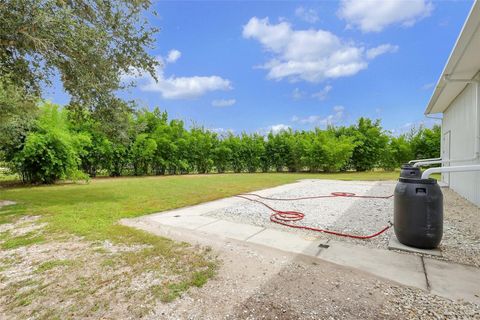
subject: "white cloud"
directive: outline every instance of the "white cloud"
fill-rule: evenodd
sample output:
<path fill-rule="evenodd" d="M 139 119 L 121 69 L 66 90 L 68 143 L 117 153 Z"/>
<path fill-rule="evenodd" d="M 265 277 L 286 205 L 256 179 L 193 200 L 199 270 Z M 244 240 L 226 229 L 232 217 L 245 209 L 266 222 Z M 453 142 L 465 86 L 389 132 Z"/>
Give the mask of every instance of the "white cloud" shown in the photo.
<path fill-rule="evenodd" d="M 358 27 L 364 32 L 380 32 L 389 25 L 398 24 L 407 27 L 414 25 L 418 21 L 430 15 L 433 9 L 433 3 L 429 0 L 412 0 L 408 1 L 402 0 L 342 0 L 338 15 L 348 23 L 348 27 Z"/>
<path fill-rule="evenodd" d="M 312 125 L 321 126 L 334 125 L 343 121 L 345 116 L 344 112 L 345 108 L 339 105 L 333 107 L 333 113 L 323 117 L 319 115 L 312 115 L 307 117 L 301 118 L 295 115 L 292 119 L 292 122 L 303 124 L 308 124 Z"/>
<path fill-rule="evenodd" d="M 216 75 L 204 76 L 196 76 L 182 77 L 172 76 L 166 77 L 164 71 L 165 66 L 163 57 L 160 56 L 156 58 L 161 64 L 156 70 L 157 81 L 148 74 L 139 72 L 136 70 L 130 70 L 129 74 L 122 75 L 122 81 L 129 81 L 135 79 L 140 83 L 139 90 L 150 92 L 159 92 L 164 99 L 191 99 L 199 97 L 211 91 L 228 90 L 232 89 L 231 81 Z M 167 62 L 174 62 L 181 57 L 181 53 L 177 50 L 171 50 L 166 59 Z"/>
<path fill-rule="evenodd" d="M 333 88 L 331 85 L 327 85 L 321 90 L 317 92 L 312 94 L 312 97 L 316 98 L 322 101 L 326 99 L 328 94 Z"/>
<path fill-rule="evenodd" d="M 292 98 L 295 100 L 299 100 L 303 98 L 305 94 L 306 93 L 298 88 L 295 88 L 292 92 Z"/>
<path fill-rule="evenodd" d="M 383 44 L 376 47 L 367 50 L 366 53 L 367 58 L 371 60 L 383 54 L 388 53 L 394 53 L 398 51 L 399 47 L 396 45 L 387 44 Z"/>
<path fill-rule="evenodd" d="M 327 79 L 351 76 L 368 67 L 367 48 L 348 41 L 344 41 L 332 33 L 321 29 L 293 30 L 291 25 L 284 21 L 277 24 L 271 24 L 268 18 L 260 19 L 253 16 L 243 28 L 243 38 L 254 39 L 260 42 L 265 50 L 273 54 L 272 58 L 261 67 L 268 70 L 267 78 L 275 80 L 288 79 L 292 81 L 302 80 L 315 83 Z"/>
<path fill-rule="evenodd" d="M 219 127 L 220 128 L 209 128 L 208 130 L 212 132 L 214 132 L 221 135 L 225 135 L 231 133 L 232 133 L 236 132 L 232 129 L 227 129 Z"/>
<path fill-rule="evenodd" d="M 282 131 L 285 131 L 290 129 L 290 126 L 283 124 L 275 124 L 277 125 L 273 125 L 269 127 L 268 127 L 267 131 L 270 132 L 272 132 L 274 134 L 278 133 Z"/>
<path fill-rule="evenodd" d="M 415 131 L 422 127 L 430 128 L 434 126 L 435 125 L 441 124 L 441 120 L 437 119 L 433 119 L 429 118 L 429 119 L 416 120 L 411 122 L 407 122 L 400 126 L 396 128 L 390 129 L 390 131 L 396 135 L 399 135 L 411 132 L 411 131 Z"/>
<path fill-rule="evenodd" d="M 167 62 L 169 63 L 173 63 L 177 61 L 181 56 L 181 52 L 175 49 L 171 50 L 170 50 L 166 59 Z"/>
<path fill-rule="evenodd" d="M 212 102 L 212 106 L 219 107 L 225 107 L 234 105 L 236 102 L 236 100 L 234 99 L 221 99 L 217 100 L 213 100 Z"/>
<path fill-rule="evenodd" d="M 319 19 L 318 15 L 316 11 L 312 9 L 307 9 L 302 6 L 299 7 L 295 9 L 295 16 L 309 23 L 314 23 L 319 21 Z"/>
<path fill-rule="evenodd" d="M 343 112 L 345 109 L 343 106 L 339 105 L 336 106 L 335 107 L 334 105 L 333 110 L 338 113 L 342 113 L 343 116 Z"/>
<path fill-rule="evenodd" d="M 199 97 L 210 91 L 229 90 L 232 88 L 230 81 L 217 76 L 202 76 L 180 77 L 171 76 L 167 78 L 164 77 L 163 70 L 159 70 L 157 72 L 158 82 L 148 76 L 147 83 L 139 87 L 142 91 L 158 92 L 166 99 L 191 99 Z"/>

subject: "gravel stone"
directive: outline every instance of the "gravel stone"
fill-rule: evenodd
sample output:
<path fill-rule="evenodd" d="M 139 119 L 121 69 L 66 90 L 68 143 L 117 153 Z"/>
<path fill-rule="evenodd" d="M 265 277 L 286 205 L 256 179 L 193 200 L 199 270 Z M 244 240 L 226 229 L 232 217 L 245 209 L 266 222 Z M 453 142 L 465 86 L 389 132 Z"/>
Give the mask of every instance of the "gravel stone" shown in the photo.
<path fill-rule="evenodd" d="M 305 218 L 297 224 L 347 233 L 362 235 L 372 234 L 380 230 L 387 225 L 389 221 L 393 222 L 393 198 L 385 199 L 372 199 L 341 197 L 288 201 L 261 200 L 276 209 L 288 211 L 298 211 L 305 214 Z M 443 253 L 443 257 L 432 257 L 439 259 L 480 267 L 480 208 L 467 201 L 448 188 L 444 188 L 444 235 L 440 248 Z M 272 213 L 269 209 L 257 203 L 245 200 L 242 204 L 210 212 L 205 215 L 221 219 L 267 227 L 304 235 L 308 238 L 333 239 L 374 248 L 387 249 L 389 240 L 393 233 L 393 228 L 375 238 L 367 240 L 344 238 L 312 231 L 290 228 L 271 222 L 269 218 Z M 328 195 L 334 192 L 351 192 L 358 195 L 385 196 L 392 195 L 397 182 L 393 181 L 381 182 L 320 180 L 308 179 L 296 184 L 296 188 L 287 191 L 263 190 L 258 193 L 264 196 L 279 198 L 290 198 L 323 195 Z"/>

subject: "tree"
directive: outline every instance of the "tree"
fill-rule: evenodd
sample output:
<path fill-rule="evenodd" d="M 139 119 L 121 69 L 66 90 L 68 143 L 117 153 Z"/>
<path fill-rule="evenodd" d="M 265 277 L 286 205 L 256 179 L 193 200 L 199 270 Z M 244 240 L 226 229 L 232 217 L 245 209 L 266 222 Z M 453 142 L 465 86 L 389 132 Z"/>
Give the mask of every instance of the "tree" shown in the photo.
<path fill-rule="evenodd" d="M 355 145 L 352 156 L 351 162 L 353 167 L 358 171 L 363 171 L 370 170 L 379 164 L 380 158 L 383 150 L 386 146 L 388 142 L 388 135 L 383 131 L 379 120 L 373 121 L 370 119 L 361 117 L 358 121 L 357 124 L 338 131 L 338 134 L 342 134 L 353 137 L 353 142 Z"/>
<path fill-rule="evenodd" d="M 69 130 L 66 110 L 60 110 L 58 106 L 48 103 L 46 103 L 40 107 L 40 115 L 34 124 L 34 128 L 27 136 L 23 147 L 15 156 L 13 160 L 17 170 L 24 180 L 35 183 L 52 183 L 60 179 L 65 179 L 69 178 L 74 179 L 86 177 L 79 169 L 80 163 L 80 156 L 85 152 L 85 146 L 89 145 L 91 141 L 87 135 L 74 133 Z"/>
<path fill-rule="evenodd" d="M 169 150 L 164 154 L 166 155 L 165 159 L 169 174 L 188 173 L 190 170 L 190 166 L 188 160 L 188 132 L 185 130 L 183 121 L 177 120 L 172 120 L 169 124 L 167 140 L 169 144 Z"/>
<path fill-rule="evenodd" d="M 149 173 L 149 166 L 152 162 L 157 148 L 157 145 L 154 139 L 150 138 L 148 134 L 144 133 L 140 133 L 136 138 L 133 144 L 131 149 L 132 159 L 134 170 L 134 175 L 145 175 Z"/>
<path fill-rule="evenodd" d="M 237 136 L 230 132 L 223 142 L 226 147 L 231 150 L 230 165 L 232 169 L 235 173 L 239 173 L 245 170 L 245 164 L 244 160 L 242 156 L 242 143 L 241 139 Z"/>
<path fill-rule="evenodd" d="M 329 172 L 334 172 L 339 170 L 344 167 L 352 156 L 355 146 L 353 142 L 353 138 L 346 136 L 336 136 L 333 130 L 322 131 L 324 136 L 323 144 L 325 151 L 325 158 L 322 167 L 324 171 Z"/>
<path fill-rule="evenodd" d="M 341 136 L 337 137 L 332 129 L 324 130 L 317 129 L 313 132 L 304 133 L 304 145 L 305 147 L 302 158 L 302 163 L 309 168 L 312 173 L 321 170 L 328 172 L 332 172 L 337 171 L 344 167 L 352 155 L 353 149 L 354 149 L 353 138 L 345 136 Z"/>
<path fill-rule="evenodd" d="M 435 158 L 440 156 L 441 125 L 434 125 L 431 129 L 421 126 L 417 129 L 414 129 L 411 134 L 410 132 L 413 155 L 415 159 L 420 159 Z"/>
<path fill-rule="evenodd" d="M 7 78 L 0 78 L 0 160 L 11 161 L 15 153 L 19 151 L 23 146 L 25 140 L 28 133 L 32 127 L 38 111 L 36 104 L 37 101 L 35 97 L 31 95 L 23 89 L 16 86 Z"/>
<path fill-rule="evenodd" d="M 391 137 L 389 142 L 386 146 L 382 153 L 381 158 L 380 165 L 383 169 L 391 171 L 399 167 L 413 158 L 413 154 L 411 146 L 405 135 L 402 135 L 398 137 Z"/>
<path fill-rule="evenodd" d="M 203 128 L 191 128 L 188 143 L 189 157 L 191 165 L 198 173 L 208 173 L 213 165 L 212 154 L 215 146 L 216 136 L 215 134 Z"/>
<path fill-rule="evenodd" d="M 228 170 L 232 157 L 232 150 L 228 147 L 224 141 L 220 141 L 214 149 L 212 155 L 213 163 L 218 173 L 223 173 Z"/>
<path fill-rule="evenodd" d="M 249 135 L 244 132 L 241 136 L 241 151 L 240 149 L 241 157 L 247 170 L 251 173 L 256 172 L 260 168 L 261 162 L 261 158 L 265 151 L 264 142 L 264 138 L 257 134 Z"/>
<path fill-rule="evenodd" d="M 289 138 L 292 133 L 290 129 L 288 130 L 283 130 L 275 134 L 271 132 L 268 134 L 265 149 L 267 153 L 270 158 L 270 164 L 275 168 L 277 172 L 281 172 L 288 164 L 292 162 L 291 155 L 292 157 L 290 140 Z"/>
<path fill-rule="evenodd" d="M 121 82 L 122 75 L 135 71 L 146 71 L 155 77 L 155 67 L 158 63 L 156 59 L 150 56 L 145 50 L 154 43 L 153 35 L 157 30 L 149 26 L 143 14 L 150 6 L 150 1 L 146 0 L 99 1 L 93 0 L 5 0 L 0 5 L 0 73 L 8 76 L 14 85 L 40 97 L 43 83 L 51 83 L 54 76 L 58 73 L 65 89 L 72 96 L 72 102 L 93 108 L 100 104 L 102 100 L 111 98 L 114 91 L 122 87 Z"/>

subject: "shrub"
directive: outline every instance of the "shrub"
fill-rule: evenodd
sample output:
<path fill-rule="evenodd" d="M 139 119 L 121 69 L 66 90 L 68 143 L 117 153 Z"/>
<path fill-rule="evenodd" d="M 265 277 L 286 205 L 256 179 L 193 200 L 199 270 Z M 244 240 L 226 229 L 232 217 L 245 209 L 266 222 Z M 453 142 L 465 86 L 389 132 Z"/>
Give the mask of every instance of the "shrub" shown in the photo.
<path fill-rule="evenodd" d="M 20 152 L 15 155 L 14 161 L 17 169 L 23 180 L 35 183 L 52 183 L 60 179 L 74 179 L 85 178 L 85 175 L 79 170 L 80 160 L 79 156 L 83 151 L 84 146 L 90 143 L 89 136 L 82 134 L 73 134 L 69 131 L 66 119 L 66 110 L 59 110 L 59 107 L 50 103 L 45 103 L 40 108 L 40 115 L 35 124 L 35 129 L 28 134 L 24 145 Z"/>

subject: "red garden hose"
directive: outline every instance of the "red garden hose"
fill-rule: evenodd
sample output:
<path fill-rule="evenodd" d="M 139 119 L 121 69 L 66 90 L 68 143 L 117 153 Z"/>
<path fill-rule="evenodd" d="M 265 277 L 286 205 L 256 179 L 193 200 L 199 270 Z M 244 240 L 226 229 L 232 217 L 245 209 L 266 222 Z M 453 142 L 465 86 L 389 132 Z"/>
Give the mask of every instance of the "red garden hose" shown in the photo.
<path fill-rule="evenodd" d="M 258 203 L 266 207 L 273 212 L 270 217 L 271 222 L 293 228 L 308 230 L 312 231 L 321 232 L 338 236 L 364 240 L 373 238 L 385 232 L 393 225 L 390 221 L 387 226 L 375 233 L 368 235 L 356 235 L 338 232 L 329 230 L 306 226 L 291 224 L 293 222 L 299 221 L 304 218 L 305 214 L 297 211 L 284 211 L 278 210 L 259 200 L 250 198 L 247 196 L 253 196 L 265 200 L 286 201 L 290 201 L 322 198 L 343 197 L 369 198 L 376 199 L 388 199 L 394 196 L 393 195 L 387 196 L 373 196 L 357 195 L 353 193 L 343 192 L 334 192 L 329 195 L 312 196 L 295 198 L 273 198 L 261 196 L 253 193 L 238 195 L 236 197 Z"/>

